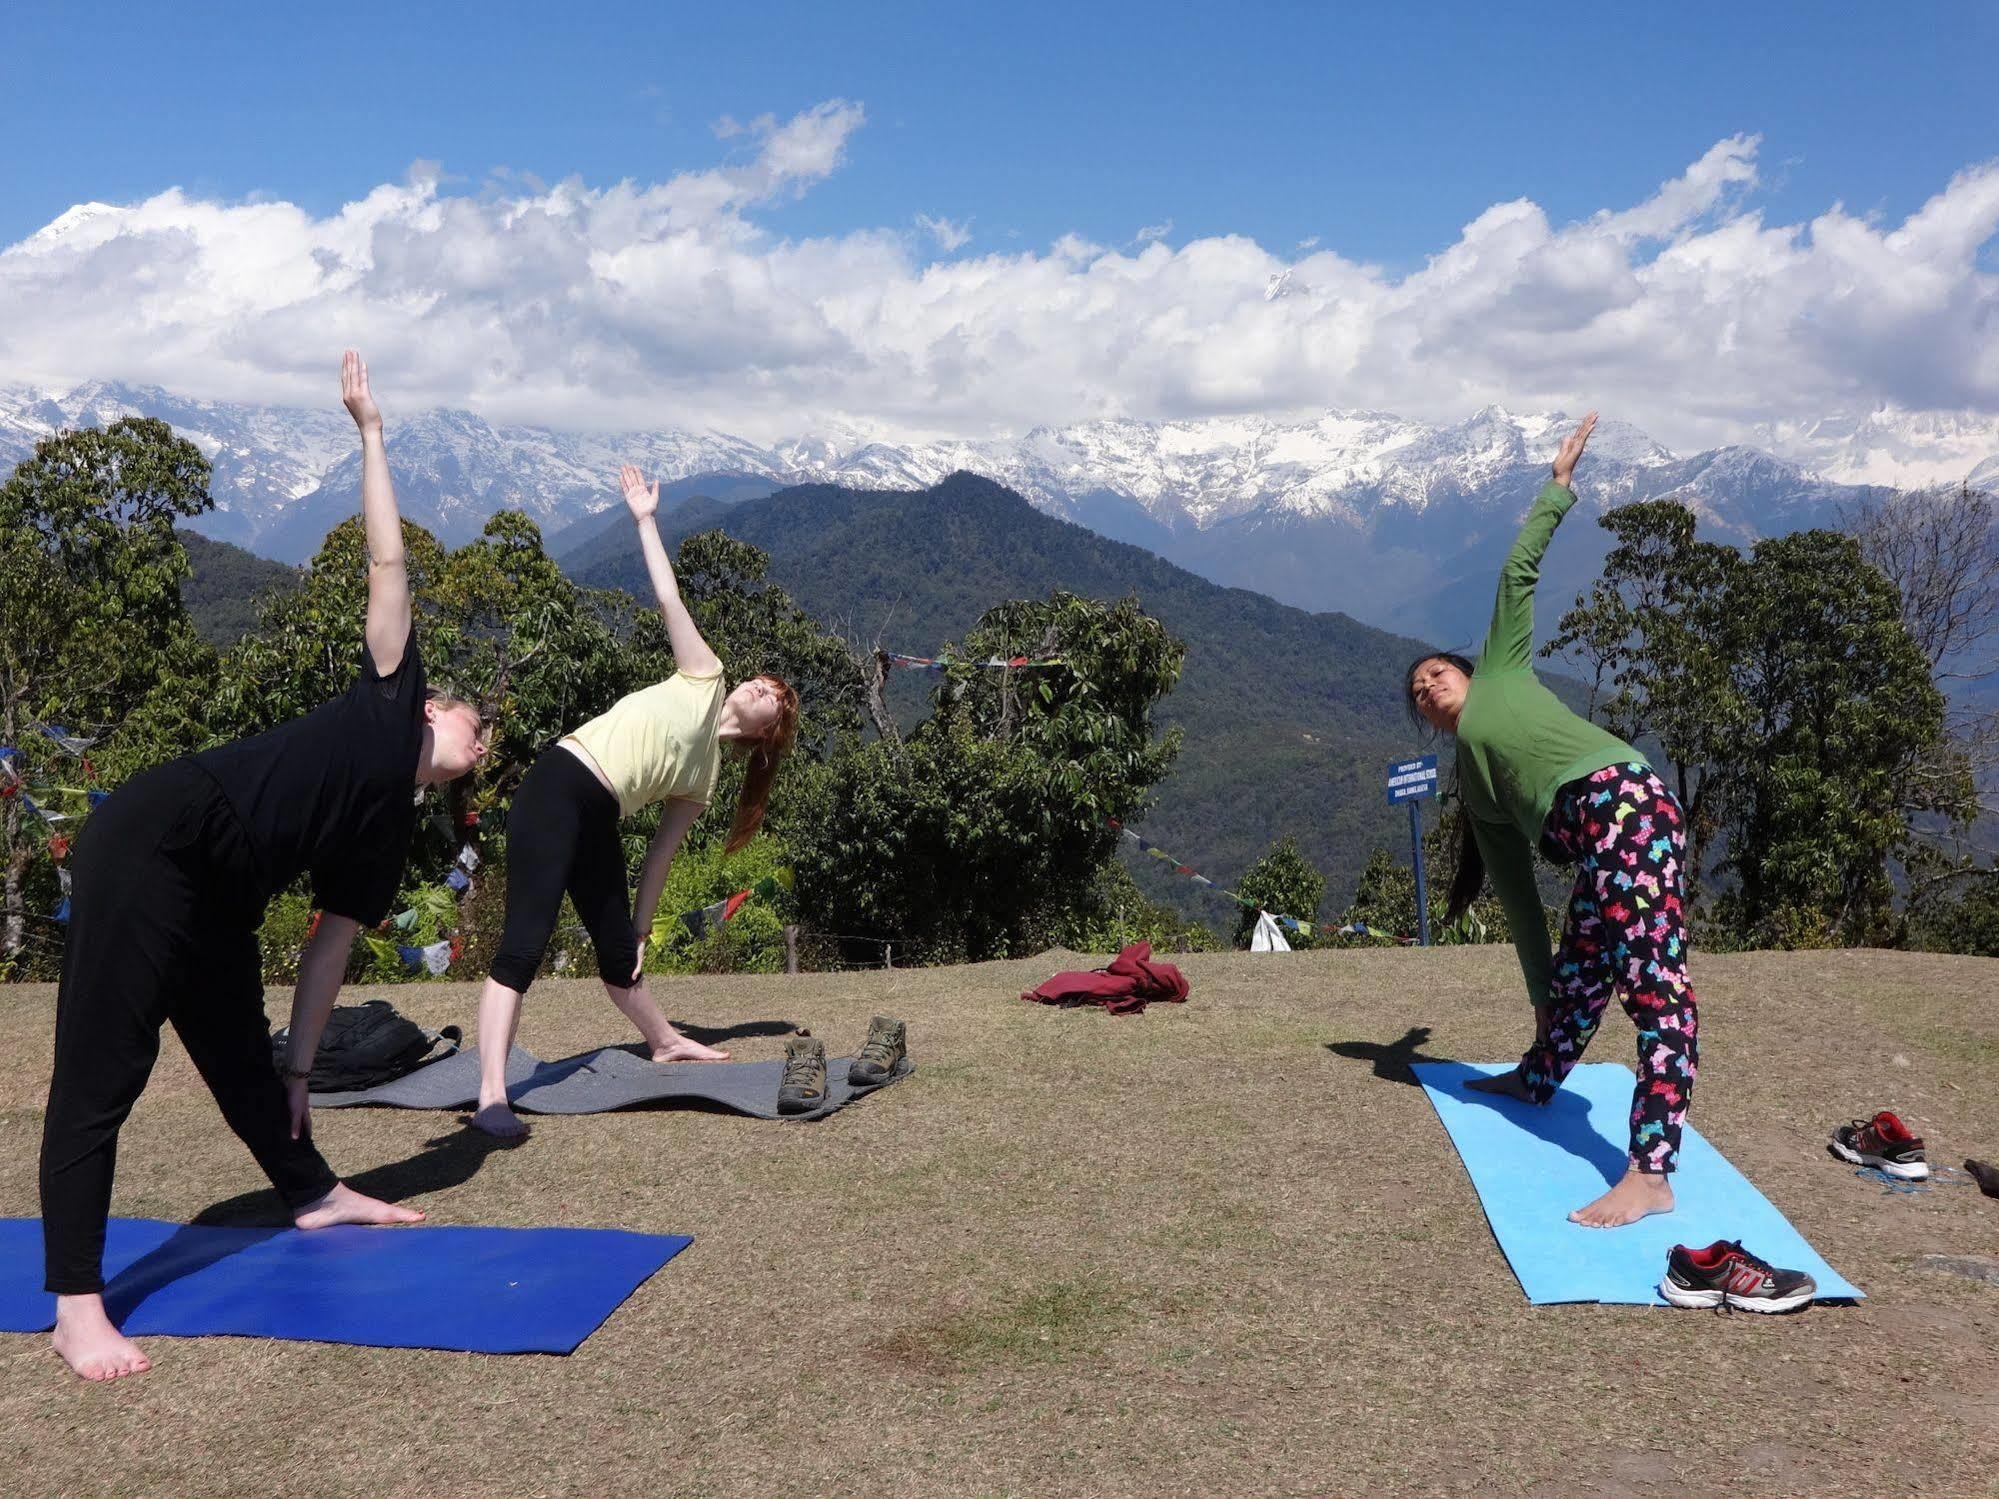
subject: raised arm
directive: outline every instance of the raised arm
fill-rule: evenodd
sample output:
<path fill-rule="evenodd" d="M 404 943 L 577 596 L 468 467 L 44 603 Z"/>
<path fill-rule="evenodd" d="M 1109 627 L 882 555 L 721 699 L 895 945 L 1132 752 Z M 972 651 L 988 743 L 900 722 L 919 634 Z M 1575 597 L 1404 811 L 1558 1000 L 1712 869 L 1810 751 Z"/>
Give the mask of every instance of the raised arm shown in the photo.
<path fill-rule="evenodd" d="M 721 670 L 721 662 L 702 637 L 682 599 L 670 561 L 658 533 L 655 518 L 658 501 L 658 483 L 648 484 L 638 468 L 628 464 L 620 469 L 623 497 L 636 523 L 642 553 L 667 631 L 678 670 L 690 676 L 711 676 Z"/>
<path fill-rule="evenodd" d="M 399 667 L 411 628 L 411 600 L 401 525 L 385 451 L 381 413 L 370 391 L 367 367 L 355 350 L 345 352 L 342 367 L 343 402 L 358 426 L 362 442 L 361 502 L 369 557 L 369 594 L 364 635 L 378 674 L 389 675 Z"/>
<path fill-rule="evenodd" d="M 1574 470 L 1598 418 L 1593 410 L 1562 444 L 1553 465 L 1551 481 L 1541 490 L 1502 566 L 1492 619 L 1478 664 L 1480 671 L 1497 671 L 1530 666 L 1533 652 L 1534 599 L 1543 555 L 1555 531 L 1576 498 L 1571 485 Z"/>

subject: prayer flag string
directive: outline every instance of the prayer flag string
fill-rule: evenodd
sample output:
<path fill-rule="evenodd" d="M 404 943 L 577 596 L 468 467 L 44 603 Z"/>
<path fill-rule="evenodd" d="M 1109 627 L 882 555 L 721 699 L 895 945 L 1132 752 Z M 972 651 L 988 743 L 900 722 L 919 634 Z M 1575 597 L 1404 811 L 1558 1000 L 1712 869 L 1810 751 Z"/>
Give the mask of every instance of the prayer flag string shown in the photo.
<path fill-rule="evenodd" d="M 993 657 L 982 660 L 952 657 L 938 658 L 923 657 L 885 651 L 880 654 L 887 665 L 909 669 L 940 672 L 959 665 L 988 669 L 1034 669 L 1067 665 L 1064 657 L 1034 658 L 1019 656 L 1009 658 Z"/>
<path fill-rule="evenodd" d="M 1179 875 L 1249 910 L 1262 911 L 1259 903 L 1216 883 L 1114 819 L 1108 819 L 1109 826 L 1119 833 L 1121 839 L 1135 847 L 1142 854 L 1166 865 Z M 1339 925 L 1310 923 L 1291 916 L 1272 913 L 1273 919 L 1282 927 L 1292 932 L 1315 933 L 1360 937 L 1408 945 L 1413 939 L 1380 931 L 1361 921 Z"/>

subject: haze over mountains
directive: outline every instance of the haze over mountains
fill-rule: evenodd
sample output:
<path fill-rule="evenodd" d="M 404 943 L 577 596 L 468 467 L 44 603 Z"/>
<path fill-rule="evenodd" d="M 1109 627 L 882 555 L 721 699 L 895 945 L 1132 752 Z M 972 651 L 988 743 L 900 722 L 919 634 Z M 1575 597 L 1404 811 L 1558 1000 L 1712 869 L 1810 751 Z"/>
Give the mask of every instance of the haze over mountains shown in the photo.
<path fill-rule="evenodd" d="M 1539 484 L 1568 414 L 1516 414 L 1495 406 L 1441 427 L 1376 412 L 1333 412 L 1299 424 L 1244 417 L 1168 423 L 1111 420 L 1035 430 L 1018 439 L 890 444 L 847 430 L 764 445 L 724 434 L 664 430 L 586 435 L 495 424 L 450 408 L 393 416 L 389 449 L 405 513 L 453 544 L 470 537 L 498 508 L 522 508 L 552 535 L 616 501 L 610 481 L 621 461 L 637 462 L 681 494 L 745 500 L 798 482 L 906 492 L 962 470 L 997 479 L 1046 513 L 1147 548 L 1214 582 L 1245 586 L 1310 611 L 1330 609 L 1446 643 L 1473 638 L 1489 605 L 1491 572 Z M 1871 491 L 1828 475 L 1999 483 L 1999 424 L 1880 413 L 1771 432 L 1770 438 L 1825 470 L 1741 445 L 1681 456 L 1613 417 L 1601 425 L 1578 479 L 1579 521 L 1631 499 L 1672 497 L 1694 505 L 1711 535 L 1737 542 L 1827 522 Z M 0 386 L 0 462 L 14 462 L 48 432 L 137 413 L 162 417 L 211 456 L 218 511 L 199 522 L 204 532 L 285 562 L 307 559 L 329 528 L 358 505 L 358 449 L 344 412 L 194 401 L 153 388 L 91 383 L 61 394 Z M 1549 594 L 1569 598 L 1598 566 L 1605 536 L 1597 526 L 1574 523 L 1545 580 Z"/>

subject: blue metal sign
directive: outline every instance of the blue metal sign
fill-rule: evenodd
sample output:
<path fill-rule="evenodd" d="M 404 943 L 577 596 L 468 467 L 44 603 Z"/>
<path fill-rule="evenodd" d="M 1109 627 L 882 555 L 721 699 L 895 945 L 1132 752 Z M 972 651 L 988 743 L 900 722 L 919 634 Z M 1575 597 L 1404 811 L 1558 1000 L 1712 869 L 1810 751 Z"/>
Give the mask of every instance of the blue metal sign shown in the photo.
<path fill-rule="evenodd" d="M 1427 948 L 1430 940 L 1426 886 L 1421 837 L 1420 799 L 1436 796 L 1437 756 L 1430 754 L 1390 765 L 1386 784 L 1387 798 L 1390 805 L 1408 802 L 1416 894 L 1419 940 Z"/>
<path fill-rule="evenodd" d="M 1417 798 L 1430 797 L 1436 795 L 1437 771 L 1437 756 L 1430 754 L 1390 765 L 1386 786 L 1388 804 L 1394 805 Z"/>

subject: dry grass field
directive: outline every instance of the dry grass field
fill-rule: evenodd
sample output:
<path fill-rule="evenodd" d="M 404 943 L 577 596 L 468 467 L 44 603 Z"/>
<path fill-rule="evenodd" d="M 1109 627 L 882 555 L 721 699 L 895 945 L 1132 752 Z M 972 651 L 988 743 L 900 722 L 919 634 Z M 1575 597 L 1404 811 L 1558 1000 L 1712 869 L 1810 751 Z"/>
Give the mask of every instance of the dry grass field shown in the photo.
<path fill-rule="evenodd" d="M 875 1012 L 909 1020 L 916 1076 L 823 1122 L 797 1126 L 680 1110 L 541 1120 L 518 1148 L 489 1148 L 449 1115 L 359 1109 L 321 1115 L 317 1133 L 336 1169 L 445 1223 L 611 1226 L 692 1234 L 696 1241 L 569 1358 L 474 1356 L 227 1339 L 151 1340 L 154 1373 L 104 1388 L 73 1381 L 39 1337 L 0 1337 L 0 1488 L 10 1495 L 247 1495 L 1532 1493 L 1609 1495 L 1999 1493 L 1999 1287 L 1920 1265 L 1923 1255 L 1999 1257 L 1999 1204 L 1965 1185 L 1892 1196 L 1825 1154 L 1826 1132 L 1853 1115 L 1893 1106 L 1930 1138 L 1933 1161 L 1999 1157 L 1999 962 L 1864 952 L 1699 957 L 1704 1062 L 1693 1120 L 1871 1300 L 1779 1318 L 1586 1305 L 1530 1309 L 1487 1230 L 1470 1184 L 1423 1095 L 1400 1072 L 1413 1028 L 1429 1028 L 1421 1056 L 1491 1061 L 1517 1052 L 1526 1015 L 1508 949 L 1186 958 L 1193 999 L 1128 1019 L 1028 1005 L 1014 997 L 1074 955 L 961 969 L 663 982 L 670 1013 L 736 1039 L 739 1058 L 777 1055 L 788 1022 L 851 1050 Z M 172 1040 L 124 1138 L 115 1211 L 135 1216 L 269 1222 L 276 1207 Z M 0 991 L 0 1214 L 31 1215 L 53 991 Z M 546 981 L 530 997 L 521 1041 L 549 1058 L 626 1037 L 594 984 Z M 440 984 L 393 991 L 417 1020 L 471 1024 L 475 989 Z M 1629 1062 L 1629 1025 L 1611 1017 L 1592 1057 Z"/>

